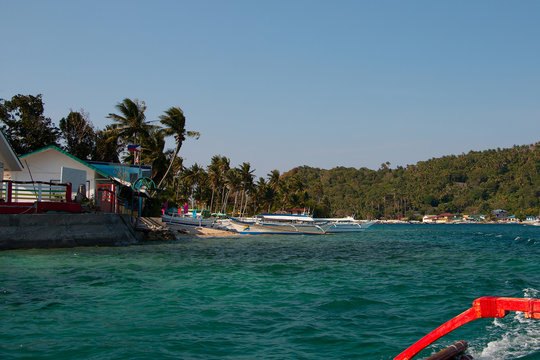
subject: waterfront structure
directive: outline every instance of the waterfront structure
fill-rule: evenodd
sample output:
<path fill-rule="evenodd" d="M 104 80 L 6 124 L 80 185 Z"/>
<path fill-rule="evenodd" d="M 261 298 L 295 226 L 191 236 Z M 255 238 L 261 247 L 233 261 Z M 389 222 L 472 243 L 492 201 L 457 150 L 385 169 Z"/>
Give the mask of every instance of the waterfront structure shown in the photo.
<path fill-rule="evenodd" d="M 505 219 L 508 217 L 508 211 L 501 209 L 495 209 L 497 210 L 493 210 L 492 213 L 495 217 L 496 220 Z"/>
<path fill-rule="evenodd" d="M 70 182 L 72 185 L 73 196 L 77 195 L 80 185 L 84 185 L 85 191 L 84 195 L 89 198 L 95 198 L 97 193 L 97 184 L 109 184 L 113 181 L 109 175 L 82 160 L 55 146 L 52 145 L 33 152 L 20 156 L 20 160 L 25 166 L 25 171 L 5 171 L 5 180 L 32 182 L 40 181 L 51 183 L 65 183 Z"/>
<path fill-rule="evenodd" d="M 436 215 L 428 215 L 424 216 L 423 221 L 423 222 L 428 223 L 450 223 L 454 222 L 459 221 L 461 220 L 461 216 L 457 214 L 443 213 L 444 214 Z"/>

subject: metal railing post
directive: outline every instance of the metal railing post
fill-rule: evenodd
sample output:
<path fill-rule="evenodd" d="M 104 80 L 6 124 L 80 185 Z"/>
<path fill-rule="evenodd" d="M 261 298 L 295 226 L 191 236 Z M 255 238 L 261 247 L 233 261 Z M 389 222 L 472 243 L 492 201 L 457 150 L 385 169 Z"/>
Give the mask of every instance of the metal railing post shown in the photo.
<path fill-rule="evenodd" d="M 7 181 L 7 203 L 11 203 L 12 201 L 12 194 L 13 190 L 12 188 L 13 184 L 12 181 Z"/>
<path fill-rule="evenodd" d="M 72 197 L 71 199 L 72 193 L 72 185 L 71 183 L 67 183 L 66 186 L 66 201 L 67 203 L 71 203 L 72 201 Z"/>

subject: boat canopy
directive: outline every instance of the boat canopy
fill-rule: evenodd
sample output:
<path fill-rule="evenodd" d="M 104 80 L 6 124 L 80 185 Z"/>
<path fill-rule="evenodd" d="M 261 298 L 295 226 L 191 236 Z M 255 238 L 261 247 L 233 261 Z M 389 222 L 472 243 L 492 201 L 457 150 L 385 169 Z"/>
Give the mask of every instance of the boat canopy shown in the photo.
<path fill-rule="evenodd" d="M 280 214 L 273 214 L 263 213 L 258 215 L 258 217 L 260 217 L 264 219 L 264 220 L 285 221 L 297 221 L 310 222 L 314 222 L 314 219 L 311 217 L 306 215 L 302 215 Z"/>

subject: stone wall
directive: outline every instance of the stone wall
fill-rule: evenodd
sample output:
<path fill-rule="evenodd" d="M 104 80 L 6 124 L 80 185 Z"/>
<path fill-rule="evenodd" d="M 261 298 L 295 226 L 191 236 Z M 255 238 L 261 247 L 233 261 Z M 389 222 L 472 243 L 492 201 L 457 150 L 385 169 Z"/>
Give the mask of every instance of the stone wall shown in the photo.
<path fill-rule="evenodd" d="M 0 215 L 0 250 L 38 248 L 54 248 L 84 246 L 109 246 L 133 244 L 137 242 L 137 237 L 130 215 L 97 213 L 87 214 L 50 214 Z"/>

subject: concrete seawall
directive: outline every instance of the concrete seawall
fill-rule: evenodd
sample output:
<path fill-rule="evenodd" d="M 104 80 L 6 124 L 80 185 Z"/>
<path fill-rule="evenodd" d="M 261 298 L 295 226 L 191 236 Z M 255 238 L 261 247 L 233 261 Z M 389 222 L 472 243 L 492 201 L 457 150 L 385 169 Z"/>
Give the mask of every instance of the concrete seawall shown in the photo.
<path fill-rule="evenodd" d="M 40 214 L 18 215 L 0 215 L 0 250 L 38 248 L 56 248 L 82 246 L 108 246 L 133 244 L 137 242 L 138 238 L 131 220 L 131 215 L 94 213 L 90 214 Z"/>

